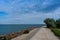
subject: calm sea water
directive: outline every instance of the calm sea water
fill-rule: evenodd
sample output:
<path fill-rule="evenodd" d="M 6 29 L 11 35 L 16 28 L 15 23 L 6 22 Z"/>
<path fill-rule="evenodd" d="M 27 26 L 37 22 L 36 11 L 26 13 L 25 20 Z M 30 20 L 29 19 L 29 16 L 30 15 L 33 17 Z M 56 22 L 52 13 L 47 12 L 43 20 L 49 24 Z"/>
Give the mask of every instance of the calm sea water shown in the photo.
<path fill-rule="evenodd" d="M 40 27 L 44 25 L 42 24 L 0 24 L 0 35 L 7 34 L 14 32 L 16 32 L 29 28 L 34 27 L 38 27 L 39 26 Z"/>

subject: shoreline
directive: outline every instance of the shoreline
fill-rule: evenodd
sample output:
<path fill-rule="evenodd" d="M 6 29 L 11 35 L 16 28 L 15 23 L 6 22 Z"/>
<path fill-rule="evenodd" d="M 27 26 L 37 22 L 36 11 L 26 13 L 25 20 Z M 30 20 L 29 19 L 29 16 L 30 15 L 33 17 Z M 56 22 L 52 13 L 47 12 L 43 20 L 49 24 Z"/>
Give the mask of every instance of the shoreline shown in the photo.
<path fill-rule="evenodd" d="M 28 28 L 19 32 L 15 32 L 8 34 L 4 35 L 0 35 L 0 39 L 4 39 L 4 38 L 8 39 L 12 39 L 16 37 L 20 36 L 24 34 L 24 31 L 28 30 L 29 32 L 34 29 L 39 27 L 30 27 L 32 28 Z"/>
<path fill-rule="evenodd" d="M 32 30 L 27 34 L 24 34 L 15 38 L 11 39 L 12 40 L 29 40 L 32 36 L 36 34 L 36 33 L 39 29 L 40 28 L 36 28 Z"/>

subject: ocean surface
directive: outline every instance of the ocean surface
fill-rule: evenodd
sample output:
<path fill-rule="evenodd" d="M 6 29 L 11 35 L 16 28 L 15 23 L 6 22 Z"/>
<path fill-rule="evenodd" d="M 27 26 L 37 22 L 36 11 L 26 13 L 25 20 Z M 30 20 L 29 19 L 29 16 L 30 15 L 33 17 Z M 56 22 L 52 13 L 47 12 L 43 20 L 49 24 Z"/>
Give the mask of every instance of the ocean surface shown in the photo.
<path fill-rule="evenodd" d="M 20 31 L 33 27 L 40 27 L 45 25 L 43 24 L 0 24 L 0 35 L 10 34 L 11 33 Z"/>

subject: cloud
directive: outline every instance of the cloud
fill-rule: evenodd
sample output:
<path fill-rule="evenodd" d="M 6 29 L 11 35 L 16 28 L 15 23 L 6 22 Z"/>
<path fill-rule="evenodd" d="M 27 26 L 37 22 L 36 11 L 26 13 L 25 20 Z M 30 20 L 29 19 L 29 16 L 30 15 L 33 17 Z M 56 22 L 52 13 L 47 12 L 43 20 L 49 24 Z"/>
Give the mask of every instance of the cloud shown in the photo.
<path fill-rule="evenodd" d="M 42 21 L 46 18 L 51 18 L 58 19 L 60 16 L 59 17 L 60 13 L 60 1 L 58 0 L 0 0 L 0 13 L 1 11 L 6 13 L 9 14 L 4 16 L 4 13 L 2 17 L 1 15 L 0 17 L 1 21 L 0 19 L 0 24 L 39 24 L 44 22 Z M 53 14 L 53 15 L 52 16 L 52 14 Z"/>

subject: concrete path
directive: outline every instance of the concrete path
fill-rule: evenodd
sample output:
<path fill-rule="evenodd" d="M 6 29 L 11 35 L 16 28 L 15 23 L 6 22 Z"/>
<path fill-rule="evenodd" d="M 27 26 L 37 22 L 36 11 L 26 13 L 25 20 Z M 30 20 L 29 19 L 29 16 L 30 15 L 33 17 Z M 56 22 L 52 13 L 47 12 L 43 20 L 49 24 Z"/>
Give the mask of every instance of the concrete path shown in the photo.
<path fill-rule="evenodd" d="M 52 30 L 45 28 L 40 28 L 38 32 L 30 39 L 28 40 L 60 40 L 53 34 L 54 33 L 50 31 Z"/>

